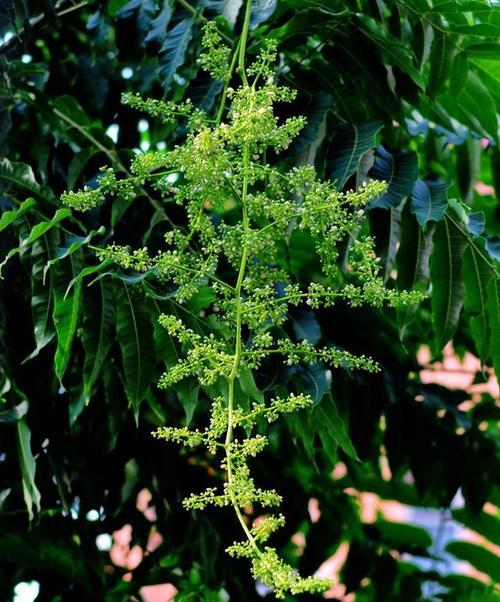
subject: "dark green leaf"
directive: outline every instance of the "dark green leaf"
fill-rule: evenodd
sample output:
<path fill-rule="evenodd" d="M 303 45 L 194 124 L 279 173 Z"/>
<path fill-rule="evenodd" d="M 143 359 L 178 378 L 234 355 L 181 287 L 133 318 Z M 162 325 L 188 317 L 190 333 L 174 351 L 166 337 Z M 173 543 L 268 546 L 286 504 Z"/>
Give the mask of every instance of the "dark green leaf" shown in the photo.
<path fill-rule="evenodd" d="M 176 72 L 179 67 L 183 65 L 187 49 L 192 36 L 192 28 L 193 22 L 190 17 L 181 21 L 168 32 L 159 52 L 160 77 L 163 90 L 167 94 L 170 90 Z"/>
<path fill-rule="evenodd" d="M 263 402 L 264 398 L 263 394 L 257 386 L 254 379 L 252 372 L 249 367 L 243 366 L 240 370 L 239 380 L 242 391 L 246 394 L 252 399 L 259 402 Z"/>
<path fill-rule="evenodd" d="M 487 288 L 487 298 L 486 307 L 489 318 L 490 336 L 490 350 L 493 361 L 493 363 L 498 380 L 500 380 L 500 283 L 498 277 L 492 277 Z"/>
<path fill-rule="evenodd" d="M 460 541 L 452 541 L 446 545 L 446 551 L 454 555 L 460 559 L 465 560 L 474 566 L 478 570 L 485 573 L 491 577 L 497 584 L 500 580 L 500 560 L 497 555 L 483 547 L 472 543 Z"/>
<path fill-rule="evenodd" d="M 85 304 L 85 316 L 82 331 L 82 342 L 85 353 L 85 358 L 83 370 L 83 394 L 85 403 L 89 403 L 94 385 L 98 378 L 114 339 L 113 335 L 115 320 L 115 307 L 112 283 L 107 280 L 100 280 L 95 286 L 84 291 L 83 299 Z"/>
<path fill-rule="evenodd" d="M 390 153 L 381 146 L 376 149 L 374 165 L 369 173 L 371 178 L 385 181 L 388 186 L 388 190 L 382 196 L 371 203 L 369 207 L 377 207 L 384 208 L 397 207 L 411 192 L 418 176 L 418 159 L 416 153 L 412 152 L 402 152 Z"/>
<path fill-rule="evenodd" d="M 140 404 L 144 398 L 153 380 L 155 372 L 155 361 L 153 329 L 149 312 L 143 300 L 131 297 L 132 293 L 126 285 L 122 285 L 122 290 L 118 301 L 116 322 L 117 335 L 121 350 L 127 397 L 132 405 L 137 420 Z"/>
<path fill-rule="evenodd" d="M 83 263 L 82 253 L 78 252 L 71 255 L 68 261 L 63 264 L 58 264 L 55 277 L 53 319 L 56 331 L 57 341 L 57 347 L 54 362 L 55 372 L 60 382 L 68 366 L 70 357 L 72 344 L 76 331 L 80 315 L 81 291 L 81 285 L 74 286 L 68 295 L 65 294 L 69 282 L 81 271 Z"/>
<path fill-rule="evenodd" d="M 1 217 L 0 222 L 0 231 L 1 231 L 14 222 L 25 213 L 37 205 L 36 199 L 29 198 L 22 202 L 17 209 L 9 211 L 4 212 Z"/>
<path fill-rule="evenodd" d="M 465 288 L 465 293 L 464 308 L 470 314 L 471 328 L 472 334 L 480 357 L 484 362 L 489 354 L 489 330 L 487 310 L 486 306 L 487 296 L 487 285 L 492 276 L 492 272 L 482 251 L 475 245 L 469 244 L 465 250 L 463 257 L 463 276 Z"/>
<path fill-rule="evenodd" d="M 331 396 L 328 396 L 314 409 L 311 415 L 312 422 L 318 430 L 320 436 L 325 446 L 340 446 L 347 455 L 356 460 L 360 460 L 350 439 L 344 422 L 340 416 L 336 405 Z"/>
<path fill-rule="evenodd" d="M 375 146 L 376 135 L 382 127 L 382 122 L 369 122 L 360 125 L 350 124 L 340 124 L 336 129 L 334 134 L 333 141 L 329 149 L 327 159 L 327 172 L 329 177 L 335 181 L 339 190 L 343 189 L 349 177 L 356 172 L 362 156 L 369 150 Z"/>
<path fill-rule="evenodd" d="M 465 237 L 452 225 L 447 218 L 437 224 L 433 238 L 434 248 L 431 259 L 431 273 L 432 292 L 431 296 L 432 312 L 432 318 L 436 340 L 437 349 L 441 350 L 454 335 L 464 300 L 464 283 L 462 277 L 462 256 L 467 245 Z"/>
<path fill-rule="evenodd" d="M 446 192 L 450 185 L 444 182 L 429 180 L 418 180 L 413 187 L 411 207 L 421 226 L 425 226 L 430 221 L 438 221 L 442 219 L 446 210 Z"/>

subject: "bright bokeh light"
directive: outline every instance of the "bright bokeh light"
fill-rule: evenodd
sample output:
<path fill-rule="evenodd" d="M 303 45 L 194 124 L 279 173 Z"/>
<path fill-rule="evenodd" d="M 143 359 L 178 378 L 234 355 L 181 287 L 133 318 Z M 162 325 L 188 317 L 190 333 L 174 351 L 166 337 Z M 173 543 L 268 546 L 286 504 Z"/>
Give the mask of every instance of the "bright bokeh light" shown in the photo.
<path fill-rule="evenodd" d="M 40 591 L 40 584 L 36 581 L 32 581 L 30 582 L 21 582 L 16 585 L 14 589 L 14 595 L 13 602 L 33 602 L 37 598 Z"/>

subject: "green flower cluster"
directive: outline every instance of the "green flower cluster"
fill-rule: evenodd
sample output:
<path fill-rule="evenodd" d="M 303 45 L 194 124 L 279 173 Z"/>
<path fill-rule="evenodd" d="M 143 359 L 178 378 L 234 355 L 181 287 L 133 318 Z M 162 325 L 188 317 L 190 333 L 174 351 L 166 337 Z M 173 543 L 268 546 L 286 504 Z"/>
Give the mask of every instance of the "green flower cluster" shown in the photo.
<path fill-rule="evenodd" d="M 253 576 L 273 589 L 277 599 L 288 593 L 321 592 L 329 587 L 329 581 L 313 577 L 303 578 L 280 558 L 274 548 L 262 545 L 284 522 L 282 515 L 269 515 L 251 527 L 244 509 L 278 506 L 282 498 L 275 490 L 258 488 L 251 475 L 249 461 L 264 450 L 268 439 L 257 431 L 287 413 L 307 410 L 313 402 L 308 395 L 290 393 L 287 397 L 261 398 L 246 410 L 239 400 L 237 382 L 247 377 L 271 354 L 278 354 L 286 364 L 322 362 L 351 369 L 378 371 L 378 365 L 370 358 L 331 347 L 316 348 L 306 341 L 298 342 L 275 335 L 275 326 L 285 323 L 290 306 L 330 307 L 340 299 L 355 307 L 363 303 L 394 306 L 419 301 L 419 293 L 386 290 L 379 275 L 379 262 L 370 236 L 357 236 L 364 222 L 366 205 L 385 191 L 385 183 L 370 182 L 353 191 L 339 192 L 332 181 L 321 181 L 311 165 L 285 171 L 267 162 L 267 150 L 278 152 L 287 147 L 304 125 L 304 117 L 292 117 L 281 123 L 275 113 L 274 104 L 293 100 L 294 92 L 275 83 L 272 67 L 276 57 L 275 43 L 267 43 L 253 65 L 245 73 L 244 61 L 251 2 L 247 2 L 245 28 L 232 59 L 229 49 L 221 46 L 215 26 L 209 23 L 203 39 L 207 49 L 200 59 L 202 65 L 226 83 L 222 110 L 228 98 L 231 106 L 213 123 L 189 102 L 178 104 L 126 95 L 123 102 L 169 124 L 182 117 L 189 123 L 185 143 L 162 153 L 147 153 L 134 158 L 129 177 L 117 177 L 112 170 L 104 170 L 96 189 L 63 194 L 63 202 L 81 211 L 92 208 L 111 195 L 134 195 L 138 186 L 148 186 L 185 209 L 187 231 L 176 228 L 165 233 L 165 248 L 152 256 L 146 247 L 134 250 L 113 244 L 99 251 L 100 258 L 140 272 L 149 272 L 174 291 L 179 304 L 188 301 L 202 288 L 211 287 L 213 302 L 205 311 L 208 324 L 219 326 L 208 335 L 197 334 L 176 316 L 162 315 L 159 322 L 181 347 L 184 357 L 161 377 L 159 387 L 172 387 L 186 377 L 196 377 L 212 403 L 208 427 L 204 430 L 166 426 L 158 429 L 153 436 L 191 448 L 205 445 L 210 454 L 222 453 L 220 464 L 225 483 L 185 498 L 184 508 L 196 510 L 211 506 L 233 508 L 245 538 L 227 548 L 230 555 L 250 559 Z M 283 254 L 294 229 L 310 233 L 321 262 L 321 280 L 304 286 L 297 284 Z M 348 241 L 347 270 L 339 267 L 339 247 Z M 236 65 L 243 82 L 237 89 L 226 86 Z"/>

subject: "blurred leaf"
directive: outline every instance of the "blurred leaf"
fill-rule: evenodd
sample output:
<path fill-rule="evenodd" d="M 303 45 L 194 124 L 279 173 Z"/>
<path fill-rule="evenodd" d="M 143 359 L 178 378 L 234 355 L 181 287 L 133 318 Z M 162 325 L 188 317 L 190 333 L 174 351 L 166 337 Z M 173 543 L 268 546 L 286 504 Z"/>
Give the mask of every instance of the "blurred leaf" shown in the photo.
<path fill-rule="evenodd" d="M 33 507 L 40 513 L 41 505 L 41 496 L 35 482 L 36 464 L 31 448 L 31 432 L 24 418 L 22 418 L 16 422 L 17 445 L 17 449 L 22 478 L 22 483 L 24 499 L 28 513 L 30 522 L 34 519 Z"/>
<path fill-rule="evenodd" d="M 250 29 L 255 29 L 270 18 L 276 9 L 277 5 L 277 0 L 252 0 L 252 4 L 250 22 Z"/>
<path fill-rule="evenodd" d="M 465 292 L 464 308 L 471 316 L 470 320 L 472 334 L 480 357 L 483 362 L 488 358 L 489 352 L 489 331 L 488 318 L 486 306 L 487 294 L 487 286 L 489 281 L 492 277 L 492 272 L 482 253 L 475 245 L 469 244 L 466 248 L 463 257 L 463 273 Z"/>
<path fill-rule="evenodd" d="M 387 541 L 391 544 L 403 549 L 415 547 L 422 549 L 430 548 L 433 540 L 427 530 L 421 527 L 414 525 L 401 523 L 378 519 L 375 524 L 380 533 L 383 540 Z"/>
<path fill-rule="evenodd" d="M 493 361 L 493 363 L 498 380 L 500 380 L 500 283 L 498 277 L 492 277 L 487 287 L 487 298 L 486 307 L 489 318 L 490 336 L 490 350 Z"/>
<path fill-rule="evenodd" d="M 472 543 L 460 541 L 452 541 L 447 544 L 446 551 L 452 554 L 458 558 L 469 562 L 478 570 L 485 573 L 491 577 L 494 582 L 498 583 L 500 580 L 500 559 L 493 553 L 481 546 Z"/>
<path fill-rule="evenodd" d="M 28 410 L 29 405 L 27 401 L 25 400 L 19 404 L 8 409 L 0 411 L 0 423 L 13 423 L 17 422 L 25 416 Z"/>
<path fill-rule="evenodd" d="M 496 545 L 500 545 L 500 520 L 498 517 L 486 512 L 481 512 L 478 514 L 473 514 L 464 509 L 456 509 L 452 511 L 453 518 L 481 535 Z"/>

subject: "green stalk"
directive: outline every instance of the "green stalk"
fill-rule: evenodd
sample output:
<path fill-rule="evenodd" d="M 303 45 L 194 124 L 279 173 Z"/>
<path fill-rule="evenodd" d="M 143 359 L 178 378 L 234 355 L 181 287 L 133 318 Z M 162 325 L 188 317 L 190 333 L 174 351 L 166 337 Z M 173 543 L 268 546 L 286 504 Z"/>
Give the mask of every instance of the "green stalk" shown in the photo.
<path fill-rule="evenodd" d="M 231 446 L 233 439 L 234 415 L 234 389 L 235 381 L 243 354 L 242 341 L 242 288 L 248 257 L 248 248 L 246 242 L 247 235 L 249 228 L 249 221 L 247 209 L 248 179 L 248 172 L 250 160 L 250 150 L 247 143 L 243 148 L 243 167 L 244 171 L 241 197 L 243 234 L 243 250 L 235 289 L 236 311 L 236 338 L 233 367 L 228 379 L 228 424 L 225 441 L 227 470 L 227 481 L 230 486 L 233 481 L 233 473 L 231 451 Z M 254 537 L 245 522 L 237 501 L 231 495 L 233 508 L 249 542 L 259 555 L 261 554 Z"/>
<path fill-rule="evenodd" d="M 243 27 L 241 35 L 239 53 L 238 66 L 238 70 L 244 84 L 248 86 L 248 81 L 246 76 L 245 65 L 245 57 L 248 35 L 251 14 L 252 0 L 247 0 Z"/>

